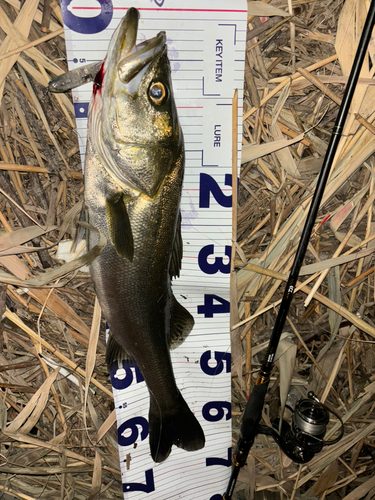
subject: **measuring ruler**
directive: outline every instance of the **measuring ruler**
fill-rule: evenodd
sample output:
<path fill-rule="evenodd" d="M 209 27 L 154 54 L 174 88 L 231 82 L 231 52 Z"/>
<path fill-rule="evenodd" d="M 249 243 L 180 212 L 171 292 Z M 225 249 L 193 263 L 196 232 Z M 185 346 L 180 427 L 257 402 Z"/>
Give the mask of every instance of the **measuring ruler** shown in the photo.
<path fill-rule="evenodd" d="M 176 499 L 221 500 L 230 474 L 231 456 L 231 397 L 229 299 L 229 281 L 231 248 L 232 200 L 231 156 L 232 152 L 232 99 L 235 88 L 239 89 L 238 148 L 240 153 L 242 133 L 242 97 L 246 35 L 247 4 L 245 0 L 190 0 L 184 4 L 179 0 L 134 0 L 131 4 L 126 0 L 61 0 L 69 69 L 104 59 L 111 35 L 129 7 L 136 7 L 141 13 L 137 42 L 153 37 L 160 31 L 166 31 L 175 100 L 185 140 L 186 164 L 181 206 L 184 249 L 180 278 L 173 281 L 173 294 L 195 318 L 195 326 L 183 345 L 170 353 L 177 384 L 184 398 L 202 425 L 206 439 L 205 449 L 188 453 L 174 446 L 166 462 L 155 464 L 150 456 L 148 438 L 149 393 L 138 367 L 124 363 L 111 373 L 118 428 L 119 453 L 125 499 L 171 500 Z M 72 91 L 82 162 L 85 154 L 88 104 L 92 93 L 92 83 Z"/>

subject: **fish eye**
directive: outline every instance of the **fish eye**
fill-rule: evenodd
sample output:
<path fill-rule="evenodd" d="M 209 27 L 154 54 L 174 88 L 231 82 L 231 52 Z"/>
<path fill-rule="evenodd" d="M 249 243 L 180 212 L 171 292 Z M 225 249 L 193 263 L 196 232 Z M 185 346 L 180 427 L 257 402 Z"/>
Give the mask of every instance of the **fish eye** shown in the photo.
<path fill-rule="evenodd" d="M 151 84 L 149 90 L 149 95 L 150 99 L 153 103 L 157 105 L 161 105 L 164 101 L 166 97 L 166 89 L 164 85 L 160 82 L 159 82 Z"/>

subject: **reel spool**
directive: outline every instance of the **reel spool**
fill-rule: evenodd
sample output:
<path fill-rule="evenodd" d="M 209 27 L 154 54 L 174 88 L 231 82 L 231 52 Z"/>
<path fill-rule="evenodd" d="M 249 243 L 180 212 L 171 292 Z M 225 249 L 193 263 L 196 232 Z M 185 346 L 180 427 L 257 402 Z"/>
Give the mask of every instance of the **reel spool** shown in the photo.
<path fill-rule="evenodd" d="M 324 446 L 328 446 L 336 443 L 342 438 L 344 431 L 344 426 L 340 417 L 334 412 L 330 410 L 315 396 L 313 392 L 308 392 L 308 398 L 302 399 L 296 404 L 293 415 L 291 425 L 283 420 L 280 435 L 278 432 L 280 419 L 275 419 L 272 423 L 274 429 L 264 426 L 260 426 L 260 433 L 271 435 L 275 440 L 285 454 L 295 462 L 301 464 L 306 463 L 312 459 L 316 453 L 320 452 Z M 337 437 L 328 441 L 324 440 L 330 412 L 334 414 L 340 422 L 340 432 Z"/>

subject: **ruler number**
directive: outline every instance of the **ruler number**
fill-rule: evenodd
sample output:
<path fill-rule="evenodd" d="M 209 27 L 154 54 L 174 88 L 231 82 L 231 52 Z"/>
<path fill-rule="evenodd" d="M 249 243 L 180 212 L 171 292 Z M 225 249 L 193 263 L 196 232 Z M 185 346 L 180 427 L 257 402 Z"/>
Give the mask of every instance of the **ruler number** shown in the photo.
<path fill-rule="evenodd" d="M 138 439 L 140 434 L 142 442 L 148 435 L 149 431 L 148 424 L 147 420 L 143 417 L 138 416 L 127 420 L 118 427 L 118 444 L 121 446 L 128 446 L 134 444 Z M 128 436 L 124 435 L 126 430 L 131 429 L 131 434 Z M 139 430 L 138 425 L 142 428 L 141 433 Z"/>
<path fill-rule="evenodd" d="M 204 294 L 204 305 L 198 305 L 197 310 L 198 314 L 204 314 L 204 318 L 212 318 L 214 314 L 224 314 L 230 312 L 230 303 L 226 300 L 217 295 L 213 294 Z M 218 303 L 214 303 L 215 300 Z"/>
<path fill-rule="evenodd" d="M 118 390 L 125 389 L 131 385 L 135 376 L 136 383 L 142 382 L 144 379 L 139 369 L 136 365 L 131 366 L 127 366 L 124 368 L 118 368 L 115 373 L 113 370 L 110 375 L 111 377 L 111 382 L 112 386 Z"/>
<path fill-rule="evenodd" d="M 213 376 L 220 374 L 224 368 L 224 361 L 225 363 L 225 369 L 226 373 L 230 373 L 231 367 L 231 356 L 229 352 L 214 351 L 214 358 L 216 361 L 216 366 L 209 366 L 209 363 L 212 358 L 212 351 L 208 350 L 201 355 L 200 362 L 200 366 L 203 372 L 208 375 Z"/>
<path fill-rule="evenodd" d="M 96 9 L 92 11 L 93 13 L 93 17 L 81 17 L 74 14 L 75 7 L 83 8 L 81 4 L 76 6 L 76 0 L 61 0 L 61 7 L 64 24 L 73 31 L 84 34 L 96 34 L 106 29 L 112 20 L 113 14 L 113 7 L 112 0 L 96 0 L 100 5 L 101 9 L 99 14 Z M 77 12 L 81 12 L 78 9 Z"/>
<path fill-rule="evenodd" d="M 225 466 L 226 467 L 230 467 L 231 465 L 231 448 L 228 448 L 228 454 L 227 458 L 223 459 L 224 458 L 217 458 L 215 457 L 206 459 L 206 466 L 219 465 Z"/>
<path fill-rule="evenodd" d="M 225 256 L 229 258 L 229 262 L 225 264 L 223 262 L 223 257 L 215 257 L 214 263 L 208 263 L 208 257 L 214 253 L 214 244 L 204 246 L 199 252 L 198 259 L 198 264 L 200 269 L 206 274 L 211 275 L 220 272 L 224 274 L 230 274 L 230 268 L 231 246 L 227 245 L 225 247 Z"/>
<path fill-rule="evenodd" d="M 211 176 L 205 173 L 200 173 L 199 200 L 199 208 L 210 208 L 210 195 L 212 194 L 213 197 L 218 204 L 223 207 L 230 208 L 232 205 L 232 195 L 225 195 L 215 179 Z M 232 178 L 231 174 L 225 174 L 225 185 L 232 186 Z"/>
<path fill-rule="evenodd" d="M 205 419 L 210 422 L 216 422 L 223 419 L 225 416 L 225 420 L 230 420 L 231 416 L 231 403 L 226 401 L 215 401 L 213 402 L 209 402 L 204 405 L 202 409 L 202 414 Z M 212 414 L 211 411 L 216 410 L 216 413 Z"/>
<path fill-rule="evenodd" d="M 123 492 L 140 491 L 142 491 L 148 493 L 155 491 L 155 486 L 154 482 L 153 469 L 150 469 L 145 471 L 145 475 L 146 483 L 123 483 Z"/>

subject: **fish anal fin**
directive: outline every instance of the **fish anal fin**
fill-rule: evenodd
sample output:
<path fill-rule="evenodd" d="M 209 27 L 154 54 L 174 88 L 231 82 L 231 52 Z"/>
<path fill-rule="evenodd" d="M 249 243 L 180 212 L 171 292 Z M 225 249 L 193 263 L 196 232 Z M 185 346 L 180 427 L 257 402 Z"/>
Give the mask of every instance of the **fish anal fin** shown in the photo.
<path fill-rule="evenodd" d="M 120 345 L 114 338 L 112 335 L 109 335 L 106 348 L 106 363 L 110 372 L 112 366 L 117 362 L 119 366 L 122 361 L 127 361 L 132 363 L 134 362 L 132 358 Z"/>
<path fill-rule="evenodd" d="M 181 232 L 181 212 L 179 212 L 177 223 L 176 231 L 174 241 L 169 272 L 171 278 L 179 277 L 181 268 L 182 255 L 183 251 L 183 244 Z"/>
<path fill-rule="evenodd" d="M 180 304 L 174 296 L 173 297 L 171 319 L 170 348 L 172 349 L 176 348 L 182 344 L 187 337 L 191 331 L 194 325 L 194 319 L 192 315 Z"/>
<path fill-rule="evenodd" d="M 129 217 L 126 206 L 126 200 L 122 193 L 116 196 L 106 199 L 106 208 L 108 227 L 111 241 L 118 254 L 119 255 L 126 258 L 131 262 L 133 261 L 134 253 L 134 243 L 130 220 Z"/>

